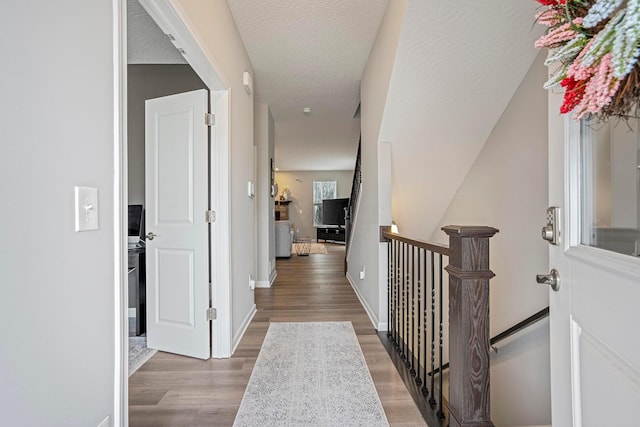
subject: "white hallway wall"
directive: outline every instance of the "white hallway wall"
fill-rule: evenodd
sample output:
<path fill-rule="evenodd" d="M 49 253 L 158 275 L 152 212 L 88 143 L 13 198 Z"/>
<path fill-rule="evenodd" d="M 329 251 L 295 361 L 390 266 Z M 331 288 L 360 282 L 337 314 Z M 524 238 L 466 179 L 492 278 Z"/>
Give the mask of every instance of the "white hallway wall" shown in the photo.
<path fill-rule="evenodd" d="M 257 210 L 256 214 L 257 232 L 257 244 L 258 248 L 256 280 L 262 287 L 269 283 L 272 272 L 275 268 L 275 240 L 274 236 L 275 216 L 274 198 L 270 196 L 271 186 L 271 161 L 274 157 L 274 121 L 267 104 L 257 102 L 254 107 L 254 142 L 257 148 L 257 161 L 255 186 Z"/>
<path fill-rule="evenodd" d="M 494 336 L 547 306 L 548 302 L 548 288 L 535 283 L 535 275 L 548 272 L 548 244 L 540 238 L 540 230 L 544 223 L 548 197 L 547 156 L 547 95 L 542 86 L 547 76 L 543 51 L 538 56 L 498 122 L 446 211 L 430 241 L 446 243 L 446 236 L 438 229 L 445 225 L 489 225 L 501 230 L 490 241 L 490 267 L 497 276 L 490 281 L 490 335 Z M 498 426 L 551 424 L 549 346 L 549 335 L 547 319 L 498 345 L 498 354 L 492 353 L 491 376 L 492 421 Z"/>
<path fill-rule="evenodd" d="M 358 211 L 352 232 L 352 240 L 347 261 L 348 267 L 347 276 L 352 283 L 377 327 L 386 326 L 386 310 L 380 306 L 387 303 L 380 298 L 379 273 L 381 266 L 380 259 L 386 256 L 386 245 L 379 243 L 379 224 L 390 224 L 390 218 L 388 194 L 382 194 L 386 206 L 381 205 L 379 189 L 390 185 L 389 177 L 384 174 L 380 177 L 379 164 L 380 156 L 379 150 L 380 129 L 399 38 L 408 0 L 395 0 L 389 2 L 373 46 L 368 58 L 361 81 L 361 135 L 362 186 Z M 364 267 L 366 274 L 364 280 L 359 280 L 359 273 Z"/>
<path fill-rule="evenodd" d="M 113 4 L 111 0 L 62 0 L 58 1 L 35 0 L 4 3 L 0 20 L 5 36 L 0 41 L 3 51 L 12 51 L 12 59 L 0 64 L 1 119 L 2 139 L 0 145 L 0 344 L 0 424 L 10 426 L 97 426 L 108 416 L 114 421 L 115 336 L 114 215 L 114 126 Z M 75 185 L 97 187 L 99 192 L 99 231 L 74 232 L 74 189 Z"/>
<path fill-rule="evenodd" d="M 392 168 L 393 217 L 406 233 L 416 238 L 429 238 L 533 60 L 537 51 L 531 46 L 537 35 L 529 30 L 535 7 L 521 0 L 517 4 L 504 0 L 498 9 L 488 0 L 458 3 L 443 3 L 409 0 L 400 2 L 391 2 L 381 25 L 362 77 L 361 90 L 362 114 L 362 152 L 363 190 L 360 211 L 354 231 L 354 242 L 349 257 L 349 277 L 356 277 L 363 266 L 372 274 L 355 284 L 375 318 L 381 320 L 386 312 L 379 284 L 379 274 L 385 262 L 384 248 L 377 243 L 378 225 L 389 225 L 392 217 L 386 203 L 388 181 L 383 177 L 390 161 Z M 382 159 L 380 142 L 391 142 L 391 155 Z M 465 25 L 451 26 L 452 20 Z M 456 158 L 455 162 L 442 161 Z M 425 185 L 436 181 L 438 185 Z M 372 252 L 377 247 L 377 255 Z"/>
<path fill-rule="evenodd" d="M 407 13 L 403 23 L 379 139 L 392 142 L 393 217 L 405 233 L 415 238 L 429 239 L 443 214 L 529 68 L 537 53 L 532 44 L 542 29 L 534 25 L 536 3 L 528 0 L 480 0 L 461 2 L 448 2 L 408 0 Z"/>
<path fill-rule="evenodd" d="M 432 83 L 428 78 L 433 69 L 426 70 L 417 63 L 430 54 L 421 50 L 431 44 L 419 42 L 426 36 L 421 22 L 441 16 L 459 14 L 463 22 L 480 5 L 465 4 L 473 10 L 462 11 L 459 4 L 430 4 L 409 0 L 405 21 L 399 16 L 402 31 L 396 57 L 394 35 L 388 32 L 392 6 L 385 17 L 362 79 L 363 193 L 349 263 L 349 275 L 377 321 L 384 317 L 383 296 L 378 291 L 382 274 L 361 281 L 353 280 L 362 266 L 367 266 L 367 276 L 385 263 L 375 252 L 378 225 L 388 224 L 391 218 L 385 218 L 384 193 L 382 185 L 379 194 L 371 186 L 379 185 L 385 172 L 385 160 L 392 163 L 394 216 L 402 232 L 417 238 L 440 240 L 446 238 L 438 229 L 445 224 L 486 224 L 502 228 L 496 239 L 501 248 L 497 255 L 492 242 L 492 268 L 503 277 L 498 293 L 492 290 L 492 332 L 500 331 L 546 306 L 546 289 L 541 289 L 530 282 L 538 271 L 547 271 L 546 246 L 538 237 L 546 205 L 546 96 L 540 86 L 544 79 L 544 70 L 539 62 L 529 71 L 536 54 L 530 43 L 537 35 L 529 33 L 531 8 L 521 13 L 510 6 L 504 9 L 514 20 L 503 20 L 499 38 L 506 32 L 522 39 L 507 47 L 484 52 L 501 55 L 493 62 L 482 62 L 487 69 L 477 70 L 472 60 L 456 70 L 473 82 L 490 69 L 493 88 L 478 105 L 484 117 L 469 129 L 464 118 L 478 115 L 471 103 L 459 104 L 453 115 L 456 124 L 449 126 L 451 118 L 438 122 L 437 116 L 430 115 L 430 104 L 439 105 L 438 93 L 448 81 L 435 79 L 441 87 L 429 95 L 422 92 Z M 546 322 L 503 344 L 500 354 L 494 358 L 492 400 L 496 425 L 512 425 L 549 422 L 548 371 L 548 338 Z M 447 159 L 459 155 L 464 159 L 456 170 L 447 166 L 441 176 L 452 180 L 453 187 L 427 187 L 432 170 L 425 168 L 421 161 L 430 157 L 441 170 Z M 494 69 L 497 62 L 512 58 L 514 50 L 528 59 L 512 63 L 505 69 Z M 489 213 L 469 212 L 470 203 L 487 196 L 487 203 L 480 205 Z M 476 43 L 462 38 L 452 42 L 458 48 L 477 49 Z M 384 145 L 378 141 L 391 141 L 391 159 L 382 157 Z M 534 396 L 514 402 L 510 397 L 530 390 Z M 391 84 L 383 61 L 381 55 L 394 66 Z M 431 61 L 450 64 L 450 57 L 431 57 Z M 477 31 L 498 31 L 499 26 L 484 26 Z M 429 151 L 425 148 L 428 141 L 438 142 Z M 433 8 L 442 13 L 426 16 Z M 473 135 L 473 140 L 466 141 L 465 135 Z M 378 127 L 384 111 L 382 130 Z M 422 112 L 418 120 L 412 112 Z M 391 99 L 385 103 L 388 88 Z M 521 24 L 525 19 L 528 23 L 525 30 Z M 447 138 L 455 133 L 454 142 Z M 434 195 L 434 188 L 442 192 Z"/>
<path fill-rule="evenodd" d="M 253 292 L 249 286 L 249 279 L 252 274 L 255 278 L 255 201 L 247 196 L 247 182 L 255 181 L 253 162 L 254 151 L 253 116 L 253 96 L 246 93 L 242 84 L 243 72 L 247 71 L 253 75 L 253 68 L 226 1 L 175 0 L 175 4 L 185 13 L 196 39 L 200 42 L 205 53 L 210 58 L 222 80 L 229 84 L 230 108 L 230 162 L 229 166 L 230 180 L 229 202 L 230 206 L 231 274 L 232 334 L 235 344 L 255 307 Z"/>

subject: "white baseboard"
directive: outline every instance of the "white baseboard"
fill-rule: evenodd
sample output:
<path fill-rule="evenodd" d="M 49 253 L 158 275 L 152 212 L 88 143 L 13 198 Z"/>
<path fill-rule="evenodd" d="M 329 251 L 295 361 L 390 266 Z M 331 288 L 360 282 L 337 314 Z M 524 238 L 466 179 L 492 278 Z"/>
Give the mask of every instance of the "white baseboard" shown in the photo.
<path fill-rule="evenodd" d="M 277 276 L 277 272 L 274 268 L 271 272 L 270 277 L 268 281 L 256 281 L 255 283 L 255 287 L 258 288 L 270 288 L 273 284 Z"/>
<path fill-rule="evenodd" d="M 243 321 L 238 331 L 234 336 L 232 342 L 232 347 L 231 356 L 236 350 L 238 345 L 245 333 L 247 329 L 253 318 L 257 312 L 256 305 L 254 304 L 249 312 Z"/>
<path fill-rule="evenodd" d="M 349 273 L 347 271 L 346 277 L 353 289 L 360 302 L 364 308 L 373 326 L 377 330 L 379 330 L 380 323 L 379 322 L 373 311 L 367 302 L 361 294 L 355 283 Z"/>
<path fill-rule="evenodd" d="M 269 281 L 255 281 L 255 287 L 258 288 L 270 288 L 271 286 L 271 282 Z"/>

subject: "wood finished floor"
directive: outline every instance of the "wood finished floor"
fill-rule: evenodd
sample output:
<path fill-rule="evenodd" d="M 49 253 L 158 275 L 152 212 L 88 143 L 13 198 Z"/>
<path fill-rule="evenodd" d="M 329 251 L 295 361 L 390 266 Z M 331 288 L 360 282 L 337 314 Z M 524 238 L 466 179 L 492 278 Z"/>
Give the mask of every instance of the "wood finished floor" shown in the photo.
<path fill-rule="evenodd" d="M 233 422 L 270 322 L 331 321 L 351 321 L 353 325 L 387 417 L 391 426 L 426 426 L 425 422 L 397 372 L 358 299 L 343 274 L 344 246 L 327 244 L 328 254 L 313 254 L 309 256 L 277 260 L 278 277 L 271 289 L 255 289 L 257 313 L 232 358 L 220 360 L 213 359 L 205 361 L 159 352 L 129 378 L 129 423 L 131 427 L 144 426 L 231 426 Z"/>

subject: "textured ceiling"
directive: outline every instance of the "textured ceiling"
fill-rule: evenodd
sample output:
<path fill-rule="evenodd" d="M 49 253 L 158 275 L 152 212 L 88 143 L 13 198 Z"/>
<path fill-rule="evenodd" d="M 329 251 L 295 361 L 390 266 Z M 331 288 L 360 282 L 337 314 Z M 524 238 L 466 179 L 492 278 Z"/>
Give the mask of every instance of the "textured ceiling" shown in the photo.
<path fill-rule="evenodd" d="M 533 43 L 543 29 L 533 24 L 537 2 L 529 0 L 464 0 L 454 1 L 426 0 L 409 0 L 404 24 L 401 32 L 382 125 L 382 139 L 393 142 L 393 214 L 396 221 L 410 234 L 430 240 L 433 231 L 536 56 Z M 406 211 L 406 206 L 411 206 L 412 212 Z"/>
<path fill-rule="evenodd" d="M 276 165 L 282 170 L 344 170 L 353 168 L 360 129 L 359 119 L 353 118 L 359 103 L 359 88 L 361 76 L 388 0 L 227 0 L 254 68 L 255 100 L 269 105 L 275 121 Z M 304 116 L 302 112 L 304 107 L 311 107 L 312 115 Z"/>
<path fill-rule="evenodd" d="M 128 0 L 127 5 L 127 55 L 129 64 L 183 64 L 187 63 L 180 53 L 178 52 L 169 39 L 156 24 L 139 3 L 138 0 Z"/>

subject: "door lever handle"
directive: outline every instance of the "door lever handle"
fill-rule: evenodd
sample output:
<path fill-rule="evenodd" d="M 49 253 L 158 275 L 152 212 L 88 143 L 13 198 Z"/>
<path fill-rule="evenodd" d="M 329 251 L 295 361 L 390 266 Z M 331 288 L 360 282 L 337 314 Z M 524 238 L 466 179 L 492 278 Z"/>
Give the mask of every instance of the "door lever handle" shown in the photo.
<path fill-rule="evenodd" d="M 145 236 L 147 240 L 152 240 L 156 237 L 158 236 L 155 233 L 151 232 L 150 232 Z"/>
<path fill-rule="evenodd" d="M 560 285 L 560 277 L 558 272 L 556 269 L 552 269 L 549 274 L 543 275 L 536 275 L 536 282 L 540 284 L 546 284 L 551 286 L 552 290 L 558 292 Z"/>

